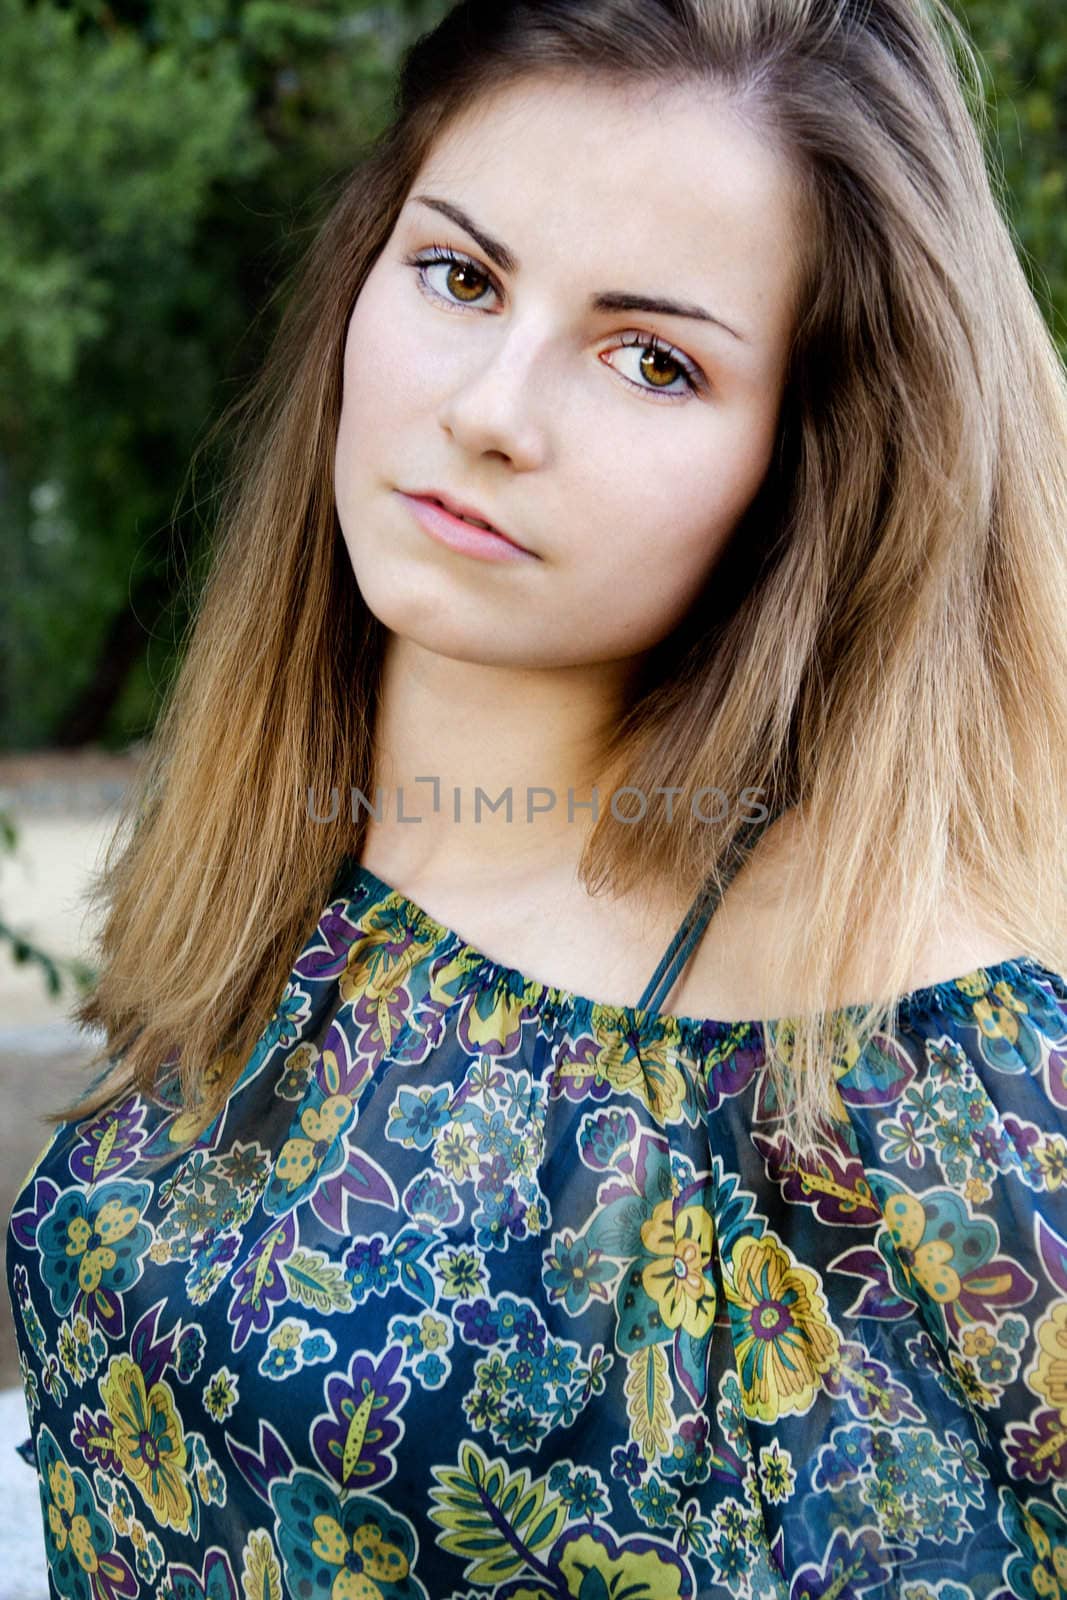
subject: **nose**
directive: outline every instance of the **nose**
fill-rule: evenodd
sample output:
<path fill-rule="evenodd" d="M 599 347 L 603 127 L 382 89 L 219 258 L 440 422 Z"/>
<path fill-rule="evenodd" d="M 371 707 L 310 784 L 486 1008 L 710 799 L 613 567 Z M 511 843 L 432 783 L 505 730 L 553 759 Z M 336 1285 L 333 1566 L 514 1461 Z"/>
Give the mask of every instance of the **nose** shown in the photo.
<path fill-rule="evenodd" d="M 543 463 L 548 448 L 543 419 L 545 412 L 545 384 L 535 371 L 544 351 L 533 335 L 524 337 L 516 326 L 496 342 L 487 354 L 483 349 L 451 389 L 438 411 L 440 424 L 464 450 L 473 455 L 489 454 L 504 457 L 518 470 L 532 470 Z"/>

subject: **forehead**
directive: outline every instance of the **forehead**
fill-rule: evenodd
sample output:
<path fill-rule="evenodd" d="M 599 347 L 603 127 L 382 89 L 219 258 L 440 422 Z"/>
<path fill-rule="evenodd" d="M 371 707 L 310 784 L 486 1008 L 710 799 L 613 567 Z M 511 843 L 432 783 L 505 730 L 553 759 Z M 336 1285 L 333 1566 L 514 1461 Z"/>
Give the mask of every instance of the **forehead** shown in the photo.
<path fill-rule="evenodd" d="M 575 77 L 528 78 L 484 98 L 447 126 L 424 162 L 413 189 L 452 200 L 515 252 L 522 272 L 565 266 L 569 280 L 591 274 L 589 286 L 716 291 L 724 314 L 731 309 L 739 322 L 788 320 L 795 298 L 803 252 L 802 190 L 791 162 L 769 133 L 748 119 L 721 93 L 705 85 L 655 87 L 626 85 Z"/>

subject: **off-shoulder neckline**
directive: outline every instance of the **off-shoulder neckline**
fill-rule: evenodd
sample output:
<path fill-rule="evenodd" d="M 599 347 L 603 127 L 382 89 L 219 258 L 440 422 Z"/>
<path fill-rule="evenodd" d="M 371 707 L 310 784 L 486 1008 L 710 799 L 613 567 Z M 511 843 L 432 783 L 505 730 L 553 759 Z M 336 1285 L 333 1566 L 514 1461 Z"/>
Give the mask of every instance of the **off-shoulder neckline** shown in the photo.
<path fill-rule="evenodd" d="M 361 886 L 378 901 L 388 900 L 408 925 L 426 935 L 432 943 L 448 944 L 451 957 L 478 974 L 485 989 L 502 988 L 519 995 L 530 1009 L 545 1008 L 557 1017 L 572 1015 L 587 1022 L 595 1010 L 600 1022 L 626 1033 L 661 1028 L 665 1034 L 691 1038 L 706 1034 L 743 1036 L 764 1028 L 774 1029 L 794 1018 L 790 1015 L 767 1019 L 724 1019 L 655 1011 L 645 1007 L 602 1001 L 537 979 L 490 956 L 456 930 L 445 925 L 403 891 L 390 884 L 366 866 L 347 857 L 335 883 L 334 897 L 349 898 Z M 1025 954 L 1011 957 L 909 991 L 898 998 L 899 1014 L 929 1009 L 936 1003 L 943 1003 L 953 990 L 961 994 L 969 983 L 990 986 L 1015 976 L 1057 977 L 1033 957 Z M 832 1009 L 830 1017 L 859 1018 L 869 1007 L 863 1003 L 852 1003 Z"/>

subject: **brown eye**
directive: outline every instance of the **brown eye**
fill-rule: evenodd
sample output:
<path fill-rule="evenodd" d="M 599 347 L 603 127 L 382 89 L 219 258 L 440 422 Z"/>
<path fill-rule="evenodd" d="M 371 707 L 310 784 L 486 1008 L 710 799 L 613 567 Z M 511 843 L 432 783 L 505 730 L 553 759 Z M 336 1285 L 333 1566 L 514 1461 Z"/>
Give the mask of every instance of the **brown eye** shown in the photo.
<path fill-rule="evenodd" d="M 436 244 L 428 254 L 407 257 L 404 264 L 415 268 L 420 287 L 431 297 L 453 306 L 474 305 L 481 300 L 487 288 L 493 289 L 492 281 L 488 274 L 471 259 Z M 445 269 L 438 281 L 440 288 L 431 281 L 430 273 L 438 269 Z"/>
<path fill-rule="evenodd" d="M 680 363 L 659 348 L 650 346 L 643 352 L 639 365 L 643 375 L 657 387 L 668 386 L 675 381 L 682 371 Z M 668 370 L 665 378 L 662 369 L 664 364 Z"/>
<path fill-rule="evenodd" d="M 636 331 L 627 334 L 620 340 L 621 348 L 633 352 L 632 360 L 640 382 L 622 372 L 626 381 L 646 394 L 654 394 L 665 399 L 680 399 L 692 393 L 707 394 L 707 382 L 699 368 L 680 352 L 653 335 Z"/>
<path fill-rule="evenodd" d="M 469 295 L 476 299 L 484 292 L 484 276 L 471 263 L 460 261 L 453 265 L 445 276 L 445 282 L 449 292 L 454 294 L 461 300 Z M 482 287 L 477 287 L 470 280 L 482 279 Z"/>

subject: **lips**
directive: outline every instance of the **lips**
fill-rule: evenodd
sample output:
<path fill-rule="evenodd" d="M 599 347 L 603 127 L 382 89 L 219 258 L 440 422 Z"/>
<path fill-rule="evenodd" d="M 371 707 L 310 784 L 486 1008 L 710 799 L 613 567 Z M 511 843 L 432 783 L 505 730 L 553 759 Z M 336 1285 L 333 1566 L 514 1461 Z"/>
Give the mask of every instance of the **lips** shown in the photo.
<path fill-rule="evenodd" d="M 398 497 L 406 503 L 410 515 L 430 538 L 461 555 L 491 562 L 535 561 L 541 558 L 493 527 L 484 528 L 478 524 L 489 519 L 469 520 L 471 507 L 461 508 L 467 515 L 459 515 L 452 508 L 457 504 L 447 497 L 430 492 L 416 493 L 397 489 Z"/>
<path fill-rule="evenodd" d="M 459 510 L 458 507 L 439 497 L 425 496 L 446 510 L 472 525 L 497 534 L 502 537 L 506 537 L 501 531 L 486 520 L 464 511 Z"/>
<path fill-rule="evenodd" d="M 452 515 L 458 517 L 474 526 L 490 532 L 521 549 L 525 547 L 485 516 L 481 509 L 469 503 L 464 503 L 438 491 L 429 490 L 425 491 L 410 491 L 417 498 L 427 500 L 440 506 Z"/>

